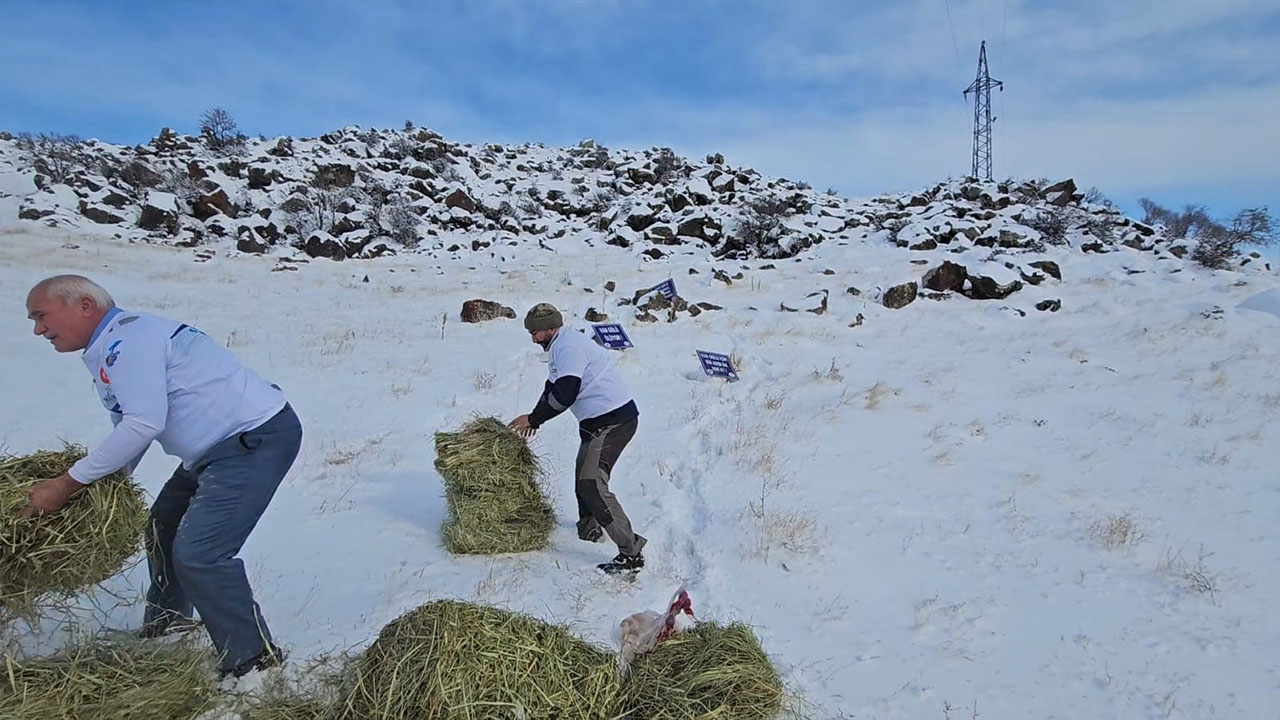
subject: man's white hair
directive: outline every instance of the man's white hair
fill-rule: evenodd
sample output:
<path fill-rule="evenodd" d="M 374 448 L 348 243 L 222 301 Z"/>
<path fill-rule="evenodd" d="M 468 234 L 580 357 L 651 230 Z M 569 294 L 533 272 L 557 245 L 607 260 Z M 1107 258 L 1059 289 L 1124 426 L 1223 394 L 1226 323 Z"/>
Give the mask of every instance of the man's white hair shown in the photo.
<path fill-rule="evenodd" d="M 108 292 L 98 284 L 83 276 L 70 274 L 49 277 L 41 281 L 33 288 L 33 292 L 39 290 L 45 293 L 48 297 L 61 299 L 64 303 L 73 304 L 84 298 L 91 299 L 99 310 L 106 310 L 115 306 L 114 300 Z"/>

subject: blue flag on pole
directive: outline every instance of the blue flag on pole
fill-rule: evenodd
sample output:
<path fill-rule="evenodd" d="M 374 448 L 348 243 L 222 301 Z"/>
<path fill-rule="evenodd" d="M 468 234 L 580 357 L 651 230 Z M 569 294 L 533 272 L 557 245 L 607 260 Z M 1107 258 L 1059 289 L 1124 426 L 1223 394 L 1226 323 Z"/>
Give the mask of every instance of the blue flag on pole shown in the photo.
<path fill-rule="evenodd" d="M 635 347 L 620 323 L 603 323 L 592 325 L 593 332 L 598 342 L 603 346 L 609 349 L 618 350 Z"/>
<path fill-rule="evenodd" d="M 739 379 L 729 357 L 723 354 L 713 352 L 697 350 L 697 355 L 705 375 L 715 377 L 723 377 L 732 382 Z"/>

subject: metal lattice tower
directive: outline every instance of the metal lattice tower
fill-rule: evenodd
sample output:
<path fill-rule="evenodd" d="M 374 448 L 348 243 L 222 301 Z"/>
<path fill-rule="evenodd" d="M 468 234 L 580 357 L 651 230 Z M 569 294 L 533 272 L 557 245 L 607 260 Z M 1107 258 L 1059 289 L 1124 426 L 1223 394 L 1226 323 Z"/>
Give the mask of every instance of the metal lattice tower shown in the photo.
<path fill-rule="evenodd" d="M 994 119 L 991 114 L 990 93 L 993 86 L 1002 90 L 1003 82 L 991 79 L 989 75 L 985 49 L 985 40 L 981 45 L 976 78 L 964 92 L 966 99 L 970 92 L 975 94 L 972 166 L 972 176 L 979 179 L 992 180 L 992 138 L 991 127 Z"/>

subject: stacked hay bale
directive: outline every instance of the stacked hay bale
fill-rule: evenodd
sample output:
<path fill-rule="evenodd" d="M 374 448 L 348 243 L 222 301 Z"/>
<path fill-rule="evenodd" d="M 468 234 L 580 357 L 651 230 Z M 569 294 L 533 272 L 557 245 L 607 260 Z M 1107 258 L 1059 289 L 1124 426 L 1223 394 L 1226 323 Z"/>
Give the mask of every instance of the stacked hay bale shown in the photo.
<path fill-rule="evenodd" d="M 148 515 L 140 489 L 123 472 L 104 478 L 75 495 L 63 510 L 38 517 L 22 518 L 21 513 L 28 504 L 28 490 L 36 481 L 61 475 L 84 454 L 84 449 L 69 445 L 60 452 L 44 451 L 21 457 L 7 456 L 0 458 L 0 623 L 33 612 L 42 596 L 69 596 L 119 573 L 141 547 Z"/>
<path fill-rule="evenodd" d="M 554 513 L 539 484 L 542 474 L 537 458 L 524 440 L 495 417 L 473 419 L 456 433 L 435 433 L 436 456 L 435 467 L 444 480 L 449 510 L 442 532 L 447 550 L 456 554 L 490 554 L 535 551 L 546 547 L 555 522 Z"/>
<path fill-rule="evenodd" d="M 123 644 L 92 641 L 48 658 L 22 659 L 6 654 L 0 669 L 0 718 L 25 718 L 45 720 L 194 720 L 218 702 L 212 654 L 207 647 L 188 642 L 173 644 L 135 642 Z"/>
<path fill-rule="evenodd" d="M 619 685 L 615 654 L 592 647 L 563 628 L 508 611 L 455 601 L 437 601 L 417 608 L 388 624 L 365 652 L 353 660 L 335 681 L 341 688 L 335 699 L 321 704 L 297 694 L 260 697 L 248 710 L 248 720 L 407 720 L 421 718 L 456 718 L 470 720 L 522 717 L 529 720 L 625 718 L 631 720 L 706 718 L 776 718 L 782 708 L 783 691 L 778 675 L 750 629 L 740 625 L 721 626 L 708 624 L 672 637 L 632 664 L 629 679 Z"/>

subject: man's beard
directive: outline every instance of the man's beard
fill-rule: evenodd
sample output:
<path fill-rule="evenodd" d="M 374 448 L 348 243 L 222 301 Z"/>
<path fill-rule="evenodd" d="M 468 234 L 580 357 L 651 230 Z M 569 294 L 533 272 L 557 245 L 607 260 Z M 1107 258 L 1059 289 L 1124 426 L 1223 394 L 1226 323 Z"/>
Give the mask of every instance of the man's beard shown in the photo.
<path fill-rule="evenodd" d="M 540 341 L 536 343 L 545 351 L 549 351 L 549 347 L 551 343 L 554 338 L 552 338 L 545 341 Z"/>

